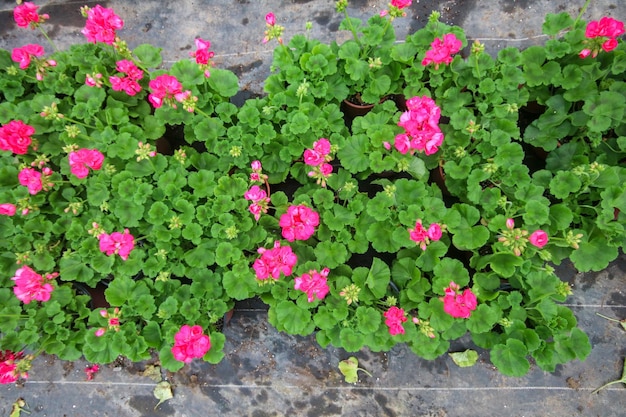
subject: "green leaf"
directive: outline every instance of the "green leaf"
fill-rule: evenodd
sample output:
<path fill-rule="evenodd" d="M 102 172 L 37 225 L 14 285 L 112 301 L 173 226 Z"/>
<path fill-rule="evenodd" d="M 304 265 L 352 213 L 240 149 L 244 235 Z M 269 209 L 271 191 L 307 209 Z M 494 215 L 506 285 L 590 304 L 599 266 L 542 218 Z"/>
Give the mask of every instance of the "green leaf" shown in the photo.
<path fill-rule="evenodd" d="M 375 297 L 382 298 L 386 293 L 390 280 L 390 269 L 380 258 L 373 258 L 372 265 L 367 276 L 365 283 Z"/>
<path fill-rule="evenodd" d="M 227 70 L 216 68 L 211 68 L 211 75 L 209 78 L 209 85 L 219 94 L 223 97 L 232 97 L 237 93 L 239 89 L 238 80 L 237 76 L 232 72 Z"/>
<path fill-rule="evenodd" d="M 169 382 L 165 381 L 161 381 L 155 386 L 153 393 L 155 397 L 160 401 L 155 405 L 154 410 L 156 410 L 160 404 L 172 398 L 173 398 L 173 394 L 171 386 Z"/>
<path fill-rule="evenodd" d="M 449 355 L 457 366 L 461 367 L 469 367 L 474 366 L 478 359 L 478 352 L 469 349 L 462 352 L 453 352 L 449 353 Z"/>
<path fill-rule="evenodd" d="M 364 372 L 371 377 L 371 374 L 363 369 L 358 367 L 358 359 L 354 357 L 351 357 L 345 360 L 340 361 L 338 366 L 340 371 L 345 378 L 345 381 L 349 383 L 354 383 L 358 382 L 358 374 L 357 376 L 359 370 Z"/>
<path fill-rule="evenodd" d="M 292 302 L 286 300 L 279 303 L 275 308 L 276 312 L 277 325 L 290 334 L 301 334 L 308 328 L 311 321 L 311 314 L 309 310 L 302 309 Z"/>
<path fill-rule="evenodd" d="M 340 332 L 340 336 L 341 346 L 345 351 L 350 352 L 356 352 L 362 349 L 364 342 L 364 335 L 356 331 L 351 328 L 343 328 Z"/>
<path fill-rule="evenodd" d="M 315 255 L 319 264 L 329 268 L 333 269 L 340 265 L 343 265 L 348 259 L 348 252 L 346 246 L 342 243 L 325 240 L 319 243 L 314 250 Z"/>
<path fill-rule="evenodd" d="M 223 348 L 226 340 L 225 335 L 219 332 L 215 332 L 210 334 L 211 347 L 209 351 L 204 355 L 203 359 L 208 362 L 213 364 L 217 364 L 223 359 L 224 355 Z"/>
<path fill-rule="evenodd" d="M 574 21 L 568 12 L 562 12 L 557 14 L 548 13 L 545 18 L 542 28 L 543 33 L 549 36 L 554 36 L 558 35 L 561 31 L 570 28 L 574 23 Z"/>
<path fill-rule="evenodd" d="M 555 175 L 550 182 L 550 191 L 554 196 L 558 198 L 563 199 L 567 198 L 571 193 L 576 193 L 580 189 L 582 184 L 579 178 L 573 173 L 569 171 L 558 171 Z"/>
<path fill-rule="evenodd" d="M 581 272 L 596 271 L 601 271 L 608 267 L 609 263 L 618 257 L 618 248 L 609 245 L 605 238 L 601 237 L 597 237 L 588 241 L 584 241 L 579 244 L 579 249 L 575 250 L 571 255 L 570 258 L 577 270 Z"/>
<path fill-rule="evenodd" d="M 374 333 L 379 328 L 382 318 L 380 312 L 373 307 L 359 306 L 357 309 L 356 316 L 358 325 L 358 329 L 364 334 Z"/>
<path fill-rule="evenodd" d="M 145 68 L 157 68 L 161 64 L 162 60 L 161 54 L 162 48 L 157 48 L 152 45 L 148 44 L 141 44 L 134 49 L 133 52 L 141 62 Z"/>
<path fill-rule="evenodd" d="M 129 278 L 124 276 L 118 276 L 113 279 L 105 291 L 105 296 L 108 302 L 113 306 L 120 306 L 124 304 L 131 296 L 132 298 L 132 293 L 135 288 L 136 282 Z"/>
<path fill-rule="evenodd" d="M 527 349 L 523 342 L 515 339 L 510 339 L 504 344 L 498 344 L 493 347 L 490 353 L 490 357 L 492 362 L 502 374 L 509 376 L 521 377 L 527 373 L 530 368 L 530 364 L 526 357 L 528 353 Z"/>
<path fill-rule="evenodd" d="M 353 135 L 337 153 L 343 167 L 351 173 L 357 173 L 365 171 L 369 168 L 369 160 L 368 155 L 369 145 L 369 141 L 366 135 Z"/>
<path fill-rule="evenodd" d="M 495 325 L 501 317 L 501 312 L 497 307 L 484 304 L 480 304 L 471 314 L 469 319 L 467 321 L 467 329 L 473 333 L 484 333 L 492 330 Z"/>

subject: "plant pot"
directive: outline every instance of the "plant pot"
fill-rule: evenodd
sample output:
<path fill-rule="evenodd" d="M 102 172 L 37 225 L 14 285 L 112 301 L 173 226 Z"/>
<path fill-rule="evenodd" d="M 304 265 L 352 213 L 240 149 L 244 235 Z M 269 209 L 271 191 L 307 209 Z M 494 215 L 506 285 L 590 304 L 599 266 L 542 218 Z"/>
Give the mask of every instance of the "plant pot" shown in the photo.
<path fill-rule="evenodd" d="M 353 121 L 356 117 L 363 116 L 373 109 L 374 104 L 363 104 L 365 105 L 356 104 L 345 98 L 341 104 L 340 108 L 344 115 L 344 119 L 346 126 L 350 129 Z"/>
<path fill-rule="evenodd" d="M 431 170 L 430 173 L 429 182 L 434 183 L 440 188 L 443 194 L 447 196 L 452 196 L 448 189 L 445 183 L 445 173 L 443 169 L 442 165 L 438 165 L 435 169 Z"/>
<path fill-rule="evenodd" d="M 82 294 L 90 296 L 91 299 L 88 306 L 92 309 L 101 308 L 108 308 L 111 306 L 106 299 L 104 292 L 107 287 L 104 283 L 101 282 L 97 284 L 95 288 L 90 287 L 83 283 L 75 282 L 74 281 L 73 285 L 77 292 Z"/>

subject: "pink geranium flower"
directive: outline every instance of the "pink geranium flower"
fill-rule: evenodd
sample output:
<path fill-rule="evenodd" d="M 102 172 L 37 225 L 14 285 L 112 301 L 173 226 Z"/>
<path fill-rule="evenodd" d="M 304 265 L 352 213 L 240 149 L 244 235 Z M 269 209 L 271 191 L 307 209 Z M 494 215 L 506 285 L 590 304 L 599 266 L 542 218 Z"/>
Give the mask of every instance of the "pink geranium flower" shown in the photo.
<path fill-rule="evenodd" d="M 215 54 L 213 51 L 208 51 L 211 45 L 210 41 L 199 38 L 195 38 L 196 51 L 190 52 L 190 56 L 195 58 L 196 63 L 204 70 L 205 77 L 209 77 L 210 75 L 211 60 Z"/>
<path fill-rule="evenodd" d="M 279 241 L 275 241 L 274 246 L 272 249 L 259 248 L 258 251 L 261 255 L 261 257 L 255 260 L 253 266 L 257 279 L 261 281 L 271 278 L 275 280 L 279 279 L 281 273 L 287 276 L 291 275 L 293 268 L 297 262 L 297 257 L 293 252 L 290 246 L 281 246 Z"/>
<path fill-rule="evenodd" d="M 252 203 L 249 207 L 249 211 L 254 215 L 256 221 L 258 221 L 262 213 L 267 213 L 270 201 L 270 197 L 267 197 L 267 193 L 258 186 L 254 184 L 249 190 L 244 193 L 244 198 L 248 200 L 252 201 Z"/>
<path fill-rule="evenodd" d="M 30 64 L 33 57 L 39 57 L 44 55 L 44 49 L 41 45 L 35 44 L 27 44 L 20 48 L 13 48 L 11 56 L 12 60 L 19 63 L 20 69 L 24 69 L 28 68 Z"/>
<path fill-rule="evenodd" d="M 451 281 L 449 287 L 444 290 L 445 295 L 442 299 L 444 306 L 444 311 L 453 317 L 458 318 L 469 318 L 471 314 L 471 311 L 475 310 L 477 306 L 477 301 L 476 297 L 470 289 L 465 289 L 461 294 L 459 285 Z"/>
<path fill-rule="evenodd" d="M 321 300 L 326 296 L 329 291 L 329 288 L 327 282 L 327 277 L 330 271 L 327 267 L 320 272 L 313 270 L 300 276 L 295 278 L 294 289 L 306 292 L 308 302 L 313 302 L 315 297 L 319 300 Z"/>
<path fill-rule="evenodd" d="M 98 236 L 100 250 L 108 256 L 115 254 L 118 254 L 123 260 L 127 260 L 130 253 L 134 247 L 134 237 L 130 234 L 128 229 L 124 229 L 124 233 L 115 232 L 109 235 L 110 234 L 103 233 Z"/>
<path fill-rule="evenodd" d="M 49 14 L 45 14 L 39 15 L 37 12 L 38 6 L 30 2 L 24 2 L 24 3 L 15 7 L 13 12 L 15 21 L 19 27 L 27 27 L 30 25 L 33 30 L 35 28 L 49 18 Z"/>
<path fill-rule="evenodd" d="M 187 325 L 183 325 L 174 337 L 174 345 L 171 350 L 174 359 L 187 363 L 189 363 L 195 358 L 201 358 L 211 349 L 210 337 L 204 334 L 201 326 L 197 325 L 191 326 Z"/>
<path fill-rule="evenodd" d="M 49 282 L 56 277 L 59 273 L 48 274 L 44 277 L 37 273 L 27 266 L 24 266 L 17 270 L 14 277 L 12 279 L 15 283 L 13 290 L 17 298 L 21 301 L 28 305 L 32 300 L 40 301 L 49 301 L 53 287 Z"/>
<path fill-rule="evenodd" d="M 401 324 L 408 320 L 403 309 L 399 308 L 395 306 L 391 306 L 383 315 L 385 318 L 385 324 L 388 326 L 390 335 L 394 336 L 400 334 L 404 334 L 405 330 Z"/>
<path fill-rule="evenodd" d="M 161 107 L 164 101 L 172 102 L 175 100 L 180 102 L 183 98 L 182 84 L 178 81 L 176 77 L 166 74 L 162 74 L 149 82 L 149 89 L 152 91 L 148 98 L 151 104 L 156 108 Z"/>
<path fill-rule="evenodd" d="M 87 10 L 87 19 L 85 27 L 81 31 L 86 37 L 89 42 L 93 43 L 102 42 L 111 45 L 113 44 L 116 38 L 116 30 L 123 28 L 124 23 L 120 17 L 116 15 L 112 9 L 103 8 L 102 6 L 97 5 L 94 7 Z"/>
<path fill-rule="evenodd" d="M 83 148 L 76 151 L 71 152 L 68 156 L 69 163 L 71 172 L 78 178 L 81 179 L 85 178 L 89 173 L 89 168 L 96 170 L 100 170 L 105 156 L 99 151 L 95 149 L 87 149 Z"/>
<path fill-rule="evenodd" d="M 20 120 L 13 120 L 0 128 L 0 150 L 8 150 L 16 154 L 26 154 L 32 142 L 31 135 L 35 134 L 35 129 L 31 126 L 24 123 Z"/>
<path fill-rule="evenodd" d="M 462 46 L 462 42 L 456 38 L 455 34 L 449 33 L 440 38 L 435 38 L 431 44 L 431 48 L 426 53 L 425 57 L 422 61 L 422 65 L 426 66 L 432 63 L 436 64 L 434 65 L 437 70 L 440 64 L 450 64 L 452 61 L 452 55 L 460 51 Z"/>
<path fill-rule="evenodd" d="M 398 8 L 399 9 L 403 9 L 412 5 L 412 0 L 391 0 L 391 5 Z"/>
<path fill-rule="evenodd" d="M 533 232 L 529 237 L 529 242 L 534 246 L 541 249 L 542 248 L 547 244 L 549 239 L 547 233 L 544 231 L 540 229 Z"/>
<path fill-rule="evenodd" d="M 14 216 L 16 212 L 16 207 L 14 204 L 8 203 L 2 203 L 4 204 L 0 204 L 0 215 Z"/>
<path fill-rule="evenodd" d="M 21 185 L 26 186 L 30 194 L 34 195 L 43 189 L 42 173 L 32 168 L 23 168 L 18 175 L 18 179 Z"/>
<path fill-rule="evenodd" d="M 288 208 L 287 212 L 282 215 L 279 221 L 279 225 L 282 229 L 282 236 L 286 239 L 291 242 L 295 240 L 308 240 L 314 233 L 316 228 L 319 224 L 319 217 L 318 213 L 307 207 L 302 205 L 293 206 L 293 205 Z"/>
<path fill-rule="evenodd" d="M 407 109 L 400 117 L 398 126 L 405 128 L 405 132 L 397 135 L 395 138 L 394 146 L 402 154 L 418 152 L 422 152 L 429 156 L 436 153 L 443 142 L 444 137 L 439 127 L 439 122 L 441 111 L 432 98 L 425 96 L 421 97 L 417 96 L 406 101 Z"/>
<path fill-rule="evenodd" d="M 23 352 L 14 352 L 7 350 L 0 351 L 0 384 L 8 384 L 16 382 L 19 378 L 28 379 L 28 370 L 31 366 L 29 358 L 24 356 Z"/>
<path fill-rule="evenodd" d="M 426 250 L 427 246 L 433 241 L 437 241 L 441 239 L 442 235 L 442 229 L 440 225 L 436 223 L 432 223 L 427 230 L 423 225 L 421 219 L 418 219 L 413 229 L 408 229 L 410 239 L 417 243 L 422 250 Z"/>
<path fill-rule="evenodd" d="M 579 54 L 580 58 L 585 58 L 591 55 L 594 59 L 602 49 L 603 50 L 608 53 L 617 47 L 618 43 L 616 38 L 625 33 L 624 23 L 610 17 L 603 17 L 598 21 L 593 21 L 589 22 L 586 28 L 585 35 L 587 39 L 585 42 L 589 47 L 582 50 Z"/>

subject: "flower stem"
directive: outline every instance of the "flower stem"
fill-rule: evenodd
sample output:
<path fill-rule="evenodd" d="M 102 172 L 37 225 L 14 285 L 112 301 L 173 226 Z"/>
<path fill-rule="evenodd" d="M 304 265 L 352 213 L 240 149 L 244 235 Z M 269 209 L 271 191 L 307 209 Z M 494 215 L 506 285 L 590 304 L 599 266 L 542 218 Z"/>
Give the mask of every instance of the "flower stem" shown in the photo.
<path fill-rule="evenodd" d="M 592 0 L 586 0 L 585 4 L 584 5 L 581 9 L 579 14 L 576 19 L 574 23 L 574 27 L 576 26 L 581 19 L 583 14 L 584 14 L 589 5 L 591 1 Z"/>
<path fill-rule="evenodd" d="M 52 47 L 54 51 L 58 52 L 59 50 L 57 46 L 55 44 L 49 37 L 46 31 L 40 26 L 37 27 L 48 42 Z"/>
<path fill-rule="evenodd" d="M 79 121 L 69 118 L 64 115 L 63 120 L 66 120 L 72 123 L 81 125 L 88 128 L 96 130 L 97 129 L 95 126 L 89 125 Z"/>

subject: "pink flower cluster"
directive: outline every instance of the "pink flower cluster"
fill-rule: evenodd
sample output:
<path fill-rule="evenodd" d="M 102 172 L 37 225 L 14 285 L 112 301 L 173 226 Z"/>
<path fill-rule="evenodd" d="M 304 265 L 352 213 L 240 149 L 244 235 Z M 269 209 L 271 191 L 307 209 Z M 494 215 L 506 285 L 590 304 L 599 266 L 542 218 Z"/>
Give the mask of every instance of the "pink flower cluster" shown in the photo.
<path fill-rule="evenodd" d="M 41 301 L 49 301 L 53 287 L 50 283 L 50 281 L 57 277 L 58 273 L 47 274 L 45 277 L 37 273 L 28 266 L 24 266 L 16 271 L 15 275 L 12 279 L 15 283 L 13 290 L 17 298 L 21 301 L 28 305 L 32 300 Z"/>
<path fill-rule="evenodd" d="M 117 306 L 111 314 L 105 309 L 100 310 L 100 314 L 103 318 L 107 319 L 107 326 L 108 330 L 109 330 L 120 331 L 120 310 Z M 96 329 L 95 336 L 100 337 L 105 334 L 106 330 L 107 330 L 103 327 Z"/>
<path fill-rule="evenodd" d="M 130 253 L 134 247 L 134 237 L 130 234 L 128 229 L 124 229 L 124 233 L 117 232 L 111 233 L 113 234 L 101 233 L 98 237 L 100 250 L 108 256 L 115 254 L 118 254 L 123 260 L 127 260 Z"/>
<path fill-rule="evenodd" d="M 293 205 L 288 208 L 287 212 L 282 215 L 279 220 L 279 225 L 282 229 L 282 236 L 290 242 L 297 240 L 308 240 L 314 233 L 316 228 L 319 224 L 319 214 L 308 207 L 301 205 Z"/>
<path fill-rule="evenodd" d="M 93 43 L 102 42 L 111 45 L 113 44 L 116 38 L 116 30 L 123 28 L 124 23 L 120 17 L 116 15 L 112 9 L 105 8 L 97 4 L 95 7 L 86 9 L 86 15 L 87 19 L 85 27 L 81 31 L 86 37 L 89 42 Z"/>
<path fill-rule="evenodd" d="M 402 324 L 408 320 L 403 309 L 399 308 L 395 306 L 391 306 L 383 315 L 385 318 L 385 323 L 389 328 L 389 332 L 392 336 L 405 333 L 405 329 L 403 328 Z"/>
<path fill-rule="evenodd" d="M 284 26 L 276 25 L 276 19 L 274 13 L 271 12 L 266 14 L 265 18 L 266 24 L 266 28 L 262 42 L 264 44 L 275 38 L 276 38 L 278 42 L 282 45 L 283 41 L 281 37 L 284 30 Z"/>
<path fill-rule="evenodd" d="M 21 185 L 26 186 L 30 194 L 34 195 L 43 190 L 46 191 L 50 189 L 54 184 L 48 179 L 52 174 L 51 168 L 46 167 L 40 172 L 33 168 L 23 168 L 18 175 L 18 179 Z"/>
<path fill-rule="evenodd" d="M 402 154 L 418 152 L 423 152 L 427 155 L 431 155 L 437 152 L 443 141 L 444 137 L 439 127 L 439 122 L 441 111 L 432 98 L 426 96 L 422 97 L 414 97 L 406 101 L 407 111 L 402 114 L 398 123 L 399 126 L 404 128 L 406 132 L 396 136 L 394 144 L 395 148 Z"/>
<path fill-rule="evenodd" d="M 201 358 L 211 349 L 210 337 L 204 334 L 202 326 L 196 325 L 191 326 L 187 325 L 183 325 L 174 337 L 174 345 L 171 350 L 174 359 L 185 363 L 189 363 L 195 358 Z"/>
<path fill-rule="evenodd" d="M 77 178 L 82 179 L 86 177 L 89 173 L 89 168 L 96 170 L 100 170 L 104 159 L 104 155 L 96 149 L 87 149 L 83 148 L 69 153 L 68 157 L 71 173 L 75 175 Z"/>
<path fill-rule="evenodd" d="M 421 219 L 417 219 L 414 229 L 408 229 L 410 235 L 410 239 L 419 244 L 421 249 L 426 250 L 427 246 L 433 241 L 437 241 L 441 239 L 442 235 L 442 229 L 440 225 L 436 223 L 432 223 L 426 230 L 423 225 Z"/>
<path fill-rule="evenodd" d="M 252 172 L 250 175 L 250 181 L 253 182 L 258 182 L 262 183 L 267 182 L 268 177 L 267 175 L 262 173 L 262 165 L 260 161 L 256 160 L 251 163 Z"/>
<path fill-rule="evenodd" d="M 326 296 L 329 291 L 329 288 L 327 282 L 327 277 L 330 271 L 328 267 L 319 272 L 316 270 L 311 270 L 307 273 L 295 278 L 295 283 L 294 288 L 307 294 L 307 298 L 308 302 L 313 302 L 316 296 L 318 300 L 322 300 Z"/>
<path fill-rule="evenodd" d="M 618 43 L 616 38 L 625 33 L 624 23 L 609 17 L 603 17 L 598 21 L 592 21 L 587 24 L 585 35 L 591 42 L 590 48 L 586 48 L 581 51 L 579 55 L 581 58 L 585 58 L 591 55 L 594 59 L 600 51 L 610 52 L 617 47 Z"/>
<path fill-rule="evenodd" d="M 116 63 L 116 70 L 127 75 L 124 77 L 114 76 L 110 76 L 109 80 L 114 91 L 123 91 L 130 96 L 134 96 L 141 91 L 141 87 L 138 82 L 143 76 L 143 71 L 138 68 L 131 60 L 121 60 Z"/>
<path fill-rule="evenodd" d="M 535 231 L 529 236 L 529 242 L 534 246 L 541 249 L 542 248 L 548 243 L 549 238 L 546 232 L 540 229 Z"/>
<path fill-rule="evenodd" d="M 28 375 L 27 371 L 30 367 L 30 361 L 24 357 L 23 352 L 14 352 L 7 350 L 0 351 L 0 384 L 8 384 L 16 382 L 20 378 L 27 379 Z"/>
<path fill-rule="evenodd" d="M 290 246 L 281 246 L 279 241 L 275 241 L 273 249 L 259 248 L 258 251 L 262 256 L 254 261 L 253 267 L 258 280 L 263 281 L 271 277 L 273 279 L 277 281 L 280 277 L 281 272 L 286 276 L 291 275 L 293 268 L 297 262 L 297 257 L 293 252 Z"/>
<path fill-rule="evenodd" d="M 332 159 L 330 155 L 331 149 L 331 145 L 327 138 L 322 138 L 313 143 L 313 149 L 305 149 L 303 156 L 304 162 L 305 164 L 313 167 L 313 170 L 308 173 L 309 176 L 317 179 L 317 183 L 324 187 L 325 187 L 327 178 L 331 175 L 333 168 L 329 163 Z"/>
<path fill-rule="evenodd" d="M 38 6 L 30 2 L 24 2 L 24 3 L 15 7 L 13 12 L 15 21 L 19 27 L 26 27 L 30 26 L 32 30 L 49 18 L 49 14 L 43 14 L 39 15 L 37 12 Z"/>
<path fill-rule="evenodd" d="M 267 213 L 270 199 L 267 195 L 266 191 L 262 190 L 258 185 L 253 185 L 249 190 L 244 193 L 244 198 L 252 202 L 249 207 L 249 211 L 253 214 L 256 221 L 258 221 L 262 213 Z"/>
<path fill-rule="evenodd" d="M 0 204 L 0 215 L 13 216 L 15 215 L 16 211 L 16 207 L 14 204 L 8 203 L 2 203 L 4 204 Z"/>
<path fill-rule="evenodd" d="M 47 60 L 43 59 L 36 59 L 44 55 L 44 49 L 41 45 L 35 44 L 28 44 L 20 48 L 14 48 L 12 51 L 11 57 L 13 61 L 19 63 L 20 69 L 25 69 L 29 67 L 31 63 L 31 60 L 35 60 L 37 69 L 36 72 L 36 79 L 40 81 L 42 80 L 46 70 L 49 67 L 53 67 L 57 65 L 56 61 L 51 59 Z"/>
<path fill-rule="evenodd" d="M 167 74 L 163 74 L 158 76 L 149 82 L 149 87 L 151 91 L 148 98 L 151 104 L 156 108 L 161 107 L 164 103 L 172 105 L 172 107 L 176 108 L 175 102 L 182 102 L 190 96 L 191 92 L 189 91 L 182 92 L 182 84 L 178 81 L 176 77 Z"/>
<path fill-rule="evenodd" d="M 451 281 L 449 287 L 444 290 L 445 295 L 442 299 L 444 306 L 444 311 L 453 317 L 458 318 L 469 318 L 471 314 L 471 311 L 475 310 L 477 306 L 477 301 L 476 297 L 470 289 L 465 289 L 461 294 L 459 285 Z"/>
<path fill-rule="evenodd" d="M 391 0 L 391 5 L 398 8 L 398 9 L 402 9 L 408 7 L 410 7 L 412 3 L 412 0 Z"/>
<path fill-rule="evenodd" d="M 462 46 L 462 41 L 458 40 L 454 34 L 450 33 L 440 38 L 435 38 L 431 44 L 431 48 L 426 53 L 425 57 L 422 61 L 422 65 L 426 66 L 432 63 L 436 64 L 434 69 L 438 69 L 440 64 L 450 64 L 452 61 L 452 55 L 460 51 Z"/>
<path fill-rule="evenodd" d="M 100 369 L 98 364 L 93 364 L 93 365 L 85 367 L 84 371 L 86 375 L 86 380 L 89 381 L 89 380 L 93 380 L 94 376 Z"/>
<path fill-rule="evenodd" d="M 197 50 L 190 52 L 190 56 L 195 58 L 196 63 L 200 65 L 204 72 L 205 77 L 210 77 L 210 70 L 211 64 L 210 60 L 214 57 L 215 53 L 212 51 L 208 51 L 211 45 L 209 41 L 201 38 L 196 38 L 195 43 Z"/>
<path fill-rule="evenodd" d="M 32 142 L 31 135 L 35 134 L 35 129 L 31 126 L 24 123 L 20 120 L 12 120 L 7 124 L 0 127 L 0 150 L 7 150 L 17 154 L 26 154 Z"/>

